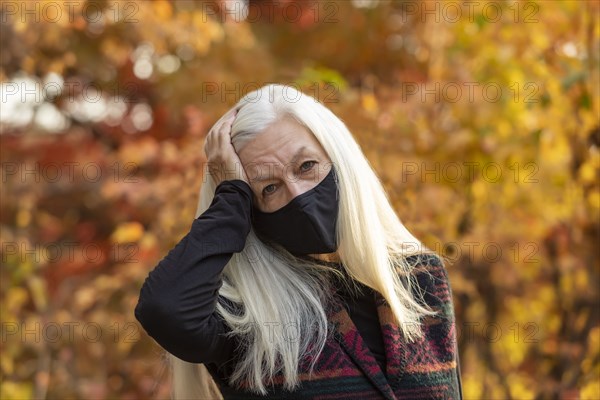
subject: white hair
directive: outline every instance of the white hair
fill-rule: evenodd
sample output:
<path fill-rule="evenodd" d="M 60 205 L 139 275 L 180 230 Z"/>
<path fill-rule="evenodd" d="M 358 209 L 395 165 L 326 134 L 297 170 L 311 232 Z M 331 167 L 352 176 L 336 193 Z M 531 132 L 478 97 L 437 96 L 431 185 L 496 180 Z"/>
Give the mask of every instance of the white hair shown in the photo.
<path fill-rule="evenodd" d="M 422 337 L 421 317 L 436 314 L 412 295 L 410 273 L 413 267 L 404 258 L 410 255 L 432 253 L 404 227 L 391 206 L 381 183 L 345 124 L 328 109 L 313 98 L 289 86 L 268 85 L 246 95 L 233 107 L 239 110 L 232 127 L 232 142 L 237 152 L 247 143 L 277 120 L 285 116 L 292 117 L 314 134 L 335 166 L 339 190 L 339 215 L 337 224 L 338 252 L 342 266 L 351 278 L 379 292 L 391 307 L 405 339 L 409 341 Z M 284 376 L 284 388 L 292 390 L 299 384 L 298 374 L 299 362 L 307 356 L 312 356 L 311 371 L 330 334 L 325 309 L 328 292 L 324 271 L 332 270 L 323 265 L 294 257 L 283 249 L 263 243 L 251 230 L 243 252 L 234 254 L 223 270 L 223 281 L 216 309 L 232 332 L 245 347 L 227 381 L 232 387 L 247 381 L 249 391 L 266 395 L 266 385 L 277 372 Z M 174 398 L 214 398 L 217 387 L 203 364 L 190 364 L 171 355 Z M 214 196 L 215 185 L 211 178 L 202 185 L 196 218 L 208 208 Z M 295 340 L 288 340 L 284 326 L 296 327 Z M 237 305 L 234 312 L 224 302 Z M 402 275 L 409 278 L 403 282 Z"/>

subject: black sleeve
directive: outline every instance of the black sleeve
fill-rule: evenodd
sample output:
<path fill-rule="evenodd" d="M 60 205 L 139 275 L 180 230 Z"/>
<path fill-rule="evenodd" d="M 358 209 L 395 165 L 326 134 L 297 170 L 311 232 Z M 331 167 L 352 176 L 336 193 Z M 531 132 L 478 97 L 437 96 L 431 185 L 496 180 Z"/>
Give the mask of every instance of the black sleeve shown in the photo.
<path fill-rule="evenodd" d="M 222 270 L 231 258 L 233 253 L 242 251 L 251 226 L 252 193 L 249 184 L 240 180 L 228 180 L 218 185 L 211 205 L 203 214 L 193 221 L 190 231 L 149 274 L 141 288 L 139 300 L 134 312 L 136 318 L 149 335 L 168 352 L 185 361 L 196 363 L 213 363 L 220 365 L 232 359 L 235 345 L 233 339 L 223 336 L 229 329 L 215 311 L 219 290 L 222 284 Z"/>

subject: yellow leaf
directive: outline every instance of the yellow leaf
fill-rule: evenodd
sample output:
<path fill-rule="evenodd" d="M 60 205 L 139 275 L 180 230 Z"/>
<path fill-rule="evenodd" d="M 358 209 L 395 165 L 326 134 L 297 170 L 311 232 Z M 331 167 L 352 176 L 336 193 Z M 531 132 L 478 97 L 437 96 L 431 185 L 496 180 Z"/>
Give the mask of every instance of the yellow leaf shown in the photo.
<path fill-rule="evenodd" d="M 13 382 L 4 380 L 0 386 L 0 398 L 5 399 L 21 399 L 32 398 L 33 393 L 32 388 L 32 384 L 30 383 Z"/>
<path fill-rule="evenodd" d="M 17 225 L 20 227 L 24 227 L 28 226 L 31 221 L 31 212 L 27 209 L 22 209 L 18 211 L 16 219 Z"/>
<path fill-rule="evenodd" d="M 111 236 L 112 241 L 116 243 L 120 243 L 137 242 L 142 237 L 144 233 L 144 229 L 142 225 L 138 222 L 130 222 L 126 223 L 120 224 Z"/>
<path fill-rule="evenodd" d="M 45 282 L 42 278 L 36 275 L 34 275 L 29 278 L 27 282 L 32 295 L 32 297 L 38 311 L 42 311 L 46 309 L 47 305 L 47 293 L 46 289 Z"/>
<path fill-rule="evenodd" d="M 598 191 L 593 191 L 588 194 L 587 198 L 588 202 L 591 207 L 596 209 L 600 209 L 600 192 Z"/>
<path fill-rule="evenodd" d="M 593 183 L 596 179 L 596 171 L 590 160 L 582 165 L 579 170 L 579 176 L 582 183 Z"/>
<path fill-rule="evenodd" d="M 14 368 L 14 364 L 13 360 L 11 356 L 5 352 L 4 351 L 0 357 L 0 366 L 4 374 L 9 375 L 13 374 Z"/>
<path fill-rule="evenodd" d="M 531 399 L 535 398 L 535 393 L 531 390 L 532 386 L 532 382 L 527 382 L 525 377 L 519 374 L 513 373 L 508 375 L 507 380 L 509 384 L 512 397 L 519 399 Z"/>
<path fill-rule="evenodd" d="M 468 399 L 472 399 L 481 398 L 482 393 L 483 389 L 482 381 L 476 377 L 468 375 L 463 377 L 463 385 L 464 397 Z"/>
<path fill-rule="evenodd" d="M 170 3 L 164 0 L 156 0 L 152 2 L 155 14 L 159 19 L 166 20 L 170 19 L 172 15 L 172 8 Z"/>
<path fill-rule="evenodd" d="M 595 400 L 600 398 L 600 382 L 596 379 L 594 379 L 586 385 L 582 387 L 580 394 L 580 398 L 583 400 Z"/>
<path fill-rule="evenodd" d="M 363 95 L 362 98 L 362 106 L 366 111 L 371 112 L 376 112 L 378 107 L 378 104 L 376 99 L 374 95 L 370 93 L 369 94 Z"/>
<path fill-rule="evenodd" d="M 18 311 L 28 299 L 28 295 L 27 290 L 21 287 L 13 287 L 8 290 L 5 300 L 7 309 L 14 312 Z"/>

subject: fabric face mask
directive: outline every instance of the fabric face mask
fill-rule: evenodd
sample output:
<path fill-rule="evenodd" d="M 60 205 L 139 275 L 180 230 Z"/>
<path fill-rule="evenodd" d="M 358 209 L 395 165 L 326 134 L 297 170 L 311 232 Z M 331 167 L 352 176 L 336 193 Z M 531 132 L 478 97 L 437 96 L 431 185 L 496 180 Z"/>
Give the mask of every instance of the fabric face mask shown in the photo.
<path fill-rule="evenodd" d="M 296 256 L 311 254 L 331 253 L 337 251 L 336 228 L 339 204 L 339 198 L 337 186 L 337 179 L 333 166 L 328 174 L 317 186 L 293 199 L 286 205 L 277 211 L 267 213 L 254 208 L 253 213 L 253 227 L 261 235 L 274 242 L 279 244 Z"/>

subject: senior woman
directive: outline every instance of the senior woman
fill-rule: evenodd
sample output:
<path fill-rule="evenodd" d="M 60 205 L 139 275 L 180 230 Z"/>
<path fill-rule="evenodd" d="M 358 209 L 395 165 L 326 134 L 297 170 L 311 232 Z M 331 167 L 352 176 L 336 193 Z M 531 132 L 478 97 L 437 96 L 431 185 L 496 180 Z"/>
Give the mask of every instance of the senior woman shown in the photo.
<path fill-rule="evenodd" d="M 318 101 L 286 85 L 268 85 L 243 97 L 209 132 L 205 144 L 210 178 L 202 186 L 197 214 L 188 234 L 161 260 L 143 284 L 135 315 L 145 330 L 169 353 L 172 366 L 174 399 L 345 399 L 462 398 L 451 289 L 442 259 L 420 242 L 403 226 L 390 204 L 380 182 L 344 123 Z"/>

